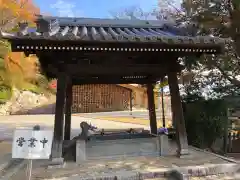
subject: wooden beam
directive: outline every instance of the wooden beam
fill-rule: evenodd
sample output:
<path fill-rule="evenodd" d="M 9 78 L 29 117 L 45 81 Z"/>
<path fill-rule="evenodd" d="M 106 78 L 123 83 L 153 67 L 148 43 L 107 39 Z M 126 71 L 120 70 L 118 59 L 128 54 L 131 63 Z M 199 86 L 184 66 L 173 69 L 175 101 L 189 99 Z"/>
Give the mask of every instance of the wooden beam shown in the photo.
<path fill-rule="evenodd" d="M 149 83 L 147 85 L 148 104 L 149 115 L 150 121 L 150 125 L 151 133 L 153 134 L 157 134 L 157 122 L 156 118 L 155 105 L 154 97 L 153 84 Z"/>
<path fill-rule="evenodd" d="M 146 74 L 157 75 L 161 76 L 165 72 L 168 70 L 164 67 L 153 65 L 146 65 L 118 66 L 108 66 L 88 65 L 80 65 L 72 64 L 70 65 L 66 65 L 65 70 L 67 72 L 71 74 L 72 75 L 80 75 L 78 76 L 85 75 L 114 75 L 131 76 L 142 75 Z"/>
<path fill-rule="evenodd" d="M 146 84 L 150 82 L 154 83 L 159 80 L 162 76 L 147 76 L 149 75 L 141 76 L 128 76 L 110 75 L 102 75 L 100 76 L 74 76 L 73 79 L 73 83 L 74 85 L 83 84 L 126 84 L 131 83 L 142 84 Z"/>
<path fill-rule="evenodd" d="M 41 39 L 43 40 L 28 38 L 30 39 L 23 39 L 12 39 L 11 42 L 12 51 L 21 52 L 26 51 L 24 52 L 29 52 L 35 53 L 36 51 L 42 53 L 69 53 L 79 54 L 84 53 L 99 54 L 103 53 L 110 54 L 125 53 L 130 55 L 137 54 L 155 54 L 159 55 L 164 54 L 168 54 L 170 55 L 175 54 L 178 56 L 185 55 L 183 56 L 190 55 L 201 54 L 204 52 L 182 51 L 152 51 L 118 51 L 120 52 L 114 51 L 101 51 L 103 50 L 97 51 L 89 50 L 89 48 L 104 48 L 102 49 L 109 48 L 142 48 L 146 49 L 146 48 L 169 49 L 197 49 L 206 50 L 210 49 L 215 50 L 214 54 L 217 54 L 222 53 L 223 48 L 222 45 L 209 43 L 211 44 L 199 43 L 194 44 L 190 43 L 188 44 L 182 43 L 178 44 L 166 43 L 149 43 L 135 42 L 131 43 L 127 42 L 123 42 L 119 43 L 119 41 L 113 42 L 108 42 L 110 41 L 105 42 L 87 41 L 82 42 L 69 40 L 70 41 L 62 40 L 55 40 Z M 80 51 L 73 49 L 74 50 L 69 49 L 69 50 L 65 47 L 73 47 L 77 47 L 81 46 L 86 48 L 86 50 Z M 44 46 L 50 47 L 59 46 L 65 48 L 65 50 L 60 50 L 52 48 L 45 49 Z M 41 45 L 44 48 L 40 49 L 35 49 L 31 50 L 31 46 L 32 47 L 39 46 Z M 26 46 L 30 47 L 29 49 L 26 48 L 22 49 L 17 47 L 20 46 Z M 204 53 L 210 54 L 214 53 L 210 51 Z"/>
<path fill-rule="evenodd" d="M 63 141 L 63 134 L 64 116 L 64 111 L 65 99 L 67 83 L 67 75 L 63 73 L 59 74 L 58 75 L 57 89 L 56 100 L 55 114 L 54 129 L 54 135 L 52 149 L 52 154 L 51 156 L 53 161 L 57 162 L 58 163 L 63 163 L 62 153 Z"/>
<path fill-rule="evenodd" d="M 151 67 L 139 66 L 135 68 L 136 67 L 121 67 L 117 66 L 113 67 L 111 66 L 105 67 L 93 66 L 93 68 L 85 67 L 87 66 L 70 65 L 70 67 L 66 67 L 65 71 L 69 73 L 73 78 L 74 84 L 78 84 L 93 83 L 91 84 L 99 83 L 114 84 L 129 83 L 146 84 L 150 81 L 149 80 L 154 82 L 159 81 L 160 78 L 166 75 L 167 69 L 166 69 L 162 67 Z M 54 76 L 56 76 L 59 72 L 60 74 L 59 70 L 58 65 L 50 64 L 45 68 L 45 71 L 48 75 L 49 73 Z"/>
<path fill-rule="evenodd" d="M 70 140 L 71 134 L 71 115 L 72 99 L 72 84 L 71 80 L 69 80 L 66 91 L 66 98 L 65 115 L 65 123 L 64 140 Z"/>
<path fill-rule="evenodd" d="M 104 78 L 100 78 L 96 79 L 97 78 L 92 78 L 76 79 L 78 78 L 73 79 L 73 83 L 74 85 L 89 84 L 126 84 L 130 83 L 135 84 L 145 84 L 149 82 L 150 82 L 154 83 L 159 80 L 158 78 L 150 80 L 148 79 L 122 79 L 115 77 L 117 78 L 111 77 L 113 78 L 109 77 L 107 79 L 107 76 L 104 80 Z"/>
<path fill-rule="evenodd" d="M 176 125 L 177 144 L 178 146 L 178 154 L 179 156 L 183 156 L 189 154 L 188 147 L 187 133 L 186 132 L 185 123 L 183 113 L 182 104 L 179 89 L 178 83 L 177 74 L 176 72 L 169 72 L 168 75 L 168 80 L 171 98 L 172 114 L 172 118 Z"/>

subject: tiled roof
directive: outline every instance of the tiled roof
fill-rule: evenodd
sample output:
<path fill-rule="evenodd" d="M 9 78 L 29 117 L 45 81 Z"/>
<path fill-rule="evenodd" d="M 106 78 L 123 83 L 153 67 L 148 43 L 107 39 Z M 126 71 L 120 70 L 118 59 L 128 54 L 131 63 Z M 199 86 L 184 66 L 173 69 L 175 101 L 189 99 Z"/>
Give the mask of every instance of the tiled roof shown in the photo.
<path fill-rule="evenodd" d="M 37 28 L 36 30 L 29 28 L 27 24 L 21 24 L 19 33 L 12 34 L 1 32 L 2 38 L 13 39 L 36 39 L 59 40 L 85 41 L 124 42 L 135 42 L 152 43 L 185 44 L 221 44 L 226 43 L 224 39 L 205 36 L 193 37 L 188 35 L 185 30 L 176 26 L 172 23 L 165 21 L 161 21 L 153 20 L 149 21 L 137 20 L 123 20 L 101 19 L 75 18 L 44 17 L 40 16 L 37 20 Z"/>

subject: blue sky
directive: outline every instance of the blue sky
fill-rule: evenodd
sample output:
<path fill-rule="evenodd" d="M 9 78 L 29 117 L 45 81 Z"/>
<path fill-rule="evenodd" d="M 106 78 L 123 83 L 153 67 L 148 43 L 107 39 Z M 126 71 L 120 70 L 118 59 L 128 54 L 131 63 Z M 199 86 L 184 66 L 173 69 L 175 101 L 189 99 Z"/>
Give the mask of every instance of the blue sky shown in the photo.
<path fill-rule="evenodd" d="M 143 9 L 144 11 L 148 11 L 152 9 L 157 7 L 157 4 L 158 0 L 35 0 L 35 3 L 40 7 L 41 13 L 47 13 L 48 15 L 59 16 L 80 17 L 88 17 L 107 18 L 112 17 L 111 12 L 119 12 L 123 10 L 128 7 L 139 7 Z"/>

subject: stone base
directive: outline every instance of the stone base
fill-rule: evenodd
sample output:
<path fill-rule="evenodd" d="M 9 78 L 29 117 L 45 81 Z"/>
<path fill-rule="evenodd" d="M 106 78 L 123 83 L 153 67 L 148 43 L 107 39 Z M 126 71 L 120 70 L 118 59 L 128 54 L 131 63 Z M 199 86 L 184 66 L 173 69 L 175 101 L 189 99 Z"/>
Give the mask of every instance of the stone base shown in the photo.
<path fill-rule="evenodd" d="M 64 158 L 53 158 L 49 164 L 48 163 L 48 168 L 63 168 L 65 165 Z"/>
<path fill-rule="evenodd" d="M 161 135 L 157 138 L 159 138 L 159 142 L 160 156 L 165 156 L 169 154 L 169 143 L 168 136 L 166 135 Z"/>
<path fill-rule="evenodd" d="M 81 163 L 85 161 L 86 159 L 86 144 L 85 140 L 77 140 L 76 145 L 76 163 L 80 164 Z"/>
<path fill-rule="evenodd" d="M 64 163 L 64 158 L 52 158 L 51 164 L 52 163 L 53 164 L 60 165 Z"/>
<path fill-rule="evenodd" d="M 89 160 L 105 158 L 107 159 L 110 158 L 117 158 L 125 156 L 125 157 L 129 156 L 133 156 L 162 155 L 167 155 L 168 153 L 168 140 L 167 136 L 162 137 L 162 139 L 158 136 L 154 136 L 152 137 L 142 138 L 124 139 L 94 140 L 90 141 L 92 140 L 86 142 L 82 140 L 77 140 L 76 143 L 76 160 L 77 164 L 83 163 L 84 161 Z"/>
<path fill-rule="evenodd" d="M 50 164 L 46 167 L 49 169 L 51 169 L 64 168 L 66 164 L 65 162 L 62 164 L 56 164 L 52 165 L 54 164 Z"/>
<path fill-rule="evenodd" d="M 191 156 L 191 154 L 190 154 L 188 149 L 179 149 L 181 150 L 177 150 L 177 156 L 180 158 L 190 158 Z"/>

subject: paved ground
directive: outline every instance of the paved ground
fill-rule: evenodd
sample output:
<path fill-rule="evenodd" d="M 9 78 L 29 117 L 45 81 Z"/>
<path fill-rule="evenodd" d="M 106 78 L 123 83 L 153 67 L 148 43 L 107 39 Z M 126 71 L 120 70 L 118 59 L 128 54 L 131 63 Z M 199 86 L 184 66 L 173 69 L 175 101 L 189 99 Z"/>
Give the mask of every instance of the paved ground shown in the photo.
<path fill-rule="evenodd" d="M 126 173 L 123 171 L 135 171 L 137 167 L 140 171 L 152 171 L 149 169 L 160 171 L 164 170 L 167 167 L 177 166 L 181 166 L 207 164 L 211 164 L 228 163 L 228 162 L 218 157 L 201 152 L 198 152 L 193 149 L 190 149 L 192 156 L 186 160 L 187 159 L 181 159 L 174 157 L 155 157 L 152 159 L 148 157 L 140 157 L 122 161 L 104 162 L 103 161 L 99 162 L 88 163 L 84 165 L 77 166 L 73 164 L 69 164 L 65 168 L 61 170 L 51 169 L 47 169 L 41 166 L 38 166 L 38 163 L 34 163 L 33 175 L 33 179 L 41 179 L 54 177 L 61 177 L 69 175 L 69 174 L 74 175 L 79 174 L 83 175 L 87 175 L 93 173 L 112 173 L 116 170 L 122 174 Z M 0 139 L 5 140 L 12 140 L 12 134 L 15 128 L 31 128 L 37 124 L 46 129 L 53 129 L 54 119 L 54 115 L 18 115 L 14 116 L 0 116 Z M 149 126 L 126 123 L 107 121 L 96 118 L 99 117 L 118 117 L 118 116 L 126 118 L 131 117 L 128 112 L 112 112 L 108 113 L 100 113 L 75 115 L 72 116 L 72 138 L 80 133 L 79 128 L 80 122 L 85 121 L 91 123 L 99 128 L 109 128 L 113 129 L 130 128 L 142 128 L 149 129 Z M 0 150 L 1 154 L 0 159 L 0 164 L 2 164 L 7 160 L 11 159 L 11 142 L 2 142 L 0 145 Z M 148 111 L 142 112 L 133 112 L 133 116 L 146 120 L 148 116 Z M 15 175 L 15 179 L 23 179 L 26 177 L 25 172 L 25 166 L 24 169 Z"/>
<path fill-rule="evenodd" d="M 79 134 L 79 126 L 80 122 L 85 121 L 91 122 L 91 123 L 99 128 L 117 128 L 115 129 L 124 128 L 138 128 L 138 127 L 142 128 L 149 129 L 149 125 L 148 110 L 136 110 L 138 111 L 133 111 L 131 116 L 129 111 L 104 112 L 96 113 L 88 113 L 74 114 L 72 117 L 72 136 L 75 136 Z M 11 139 L 14 128 L 30 128 L 37 124 L 41 125 L 44 129 L 52 129 L 54 121 L 54 115 L 50 114 L 46 115 L 23 115 L 1 116 L 0 119 L 0 140 Z M 158 125 L 162 124 L 161 115 L 160 110 L 156 110 L 157 114 L 158 121 Z"/>
<path fill-rule="evenodd" d="M 110 159 L 106 160 L 101 159 L 92 161 L 88 161 L 78 165 L 74 163 L 67 163 L 65 167 L 61 169 L 51 168 L 47 168 L 44 166 L 44 162 L 36 161 L 33 163 L 32 180 L 57 178 L 68 177 L 72 177 L 64 179 L 74 179 L 74 180 L 87 178 L 92 179 L 90 178 L 96 179 L 96 177 L 107 176 L 109 177 L 115 174 L 122 177 L 127 176 L 133 176 L 137 173 L 141 173 L 150 176 L 156 173 L 164 174 L 169 168 L 185 168 L 184 172 L 185 171 L 198 176 L 202 173 L 206 175 L 206 171 L 204 168 L 208 169 L 208 174 L 212 174 L 224 171 L 225 172 L 228 172 L 228 170 L 233 170 L 233 168 L 229 169 L 226 171 L 227 167 L 234 165 L 218 157 L 207 154 L 203 152 L 198 152 L 190 148 L 191 157 L 184 159 L 178 158 L 174 156 L 163 157 L 149 156 L 143 156 L 114 159 Z M 11 179 L 13 180 L 22 179 L 26 178 L 25 171 L 20 171 Z M 225 178 L 218 178 L 221 179 L 227 179 Z M 194 169 L 190 171 L 189 169 Z"/>
<path fill-rule="evenodd" d="M 0 169 L 1 169 L 3 165 L 7 163 L 11 158 L 11 141 L 13 137 L 13 131 L 17 128 L 24 128 L 31 129 L 35 125 L 39 125 L 44 129 L 52 129 L 53 131 L 54 119 L 54 115 L 13 115 L 11 116 L 0 116 L 0 153 Z M 107 121 L 94 119 L 87 117 L 72 116 L 72 122 L 71 126 L 72 130 L 71 137 L 72 138 L 76 136 L 80 133 L 80 124 L 82 121 L 86 121 L 98 127 L 99 128 L 120 129 L 131 128 L 140 128 L 149 129 L 149 127 L 148 126 L 125 123 Z"/>
<path fill-rule="evenodd" d="M 54 115 L 16 115 L 12 116 L 1 116 L 0 123 L 0 140 L 10 140 L 12 139 L 12 135 L 15 128 L 31 128 L 35 125 L 37 124 L 44 128 L 45 129 L 53 129 L 54 119 Z M 98 127 L 99 128 L 122 129 L 127 128 L 140 128 L 149 129 L 149 126 L 141 125 L 126 123 L 107 121 L 97 119 L 93 119 L 89 117 L 72 116 L 72 125 L 71 123 L 72 132 L 71 136 L 73 137 L 78 135 L 80 132 L 80 124 L 82 121 L 86 121 Z"/>
<path fill-rule="evenodd" d="M 85 117 L 97 117 L 102 116 L 123 117 L 129 117 L 130 115 L 130 111 L 114 111 L 112 112 L 105 112 L 89 113 L 84 113 L 78 114 Z M 135 118 L 147 119 L 149 118 L 149 114 L 148 110 L 133 110 L 132 112 L 132 116 L 137 117 Z M 157 118 L 161 118 L 161 110 L 156 109 L 156 112 Z"/>
<path fill-rule="evenodd" d="M 117 122 L 129 123 L 138 124 L 149 126 L 149 114 L 148 110 L 135 110 L 131 112 L 129 111 L 120 111 L 108 112 L 90 113 L 73 114 L 76 116 L 92 118 L 96 119 L 107 120 Z M 158 127 L 162 127 L 162 117 L 161 110 L 156 110 L 157 122 Z M 167 126 L 171 126 L 172 124 L 172 122 L 170 116 L 172 115 L 167 115 L 165 116 L 166 120 L 165 121 Z"/>

